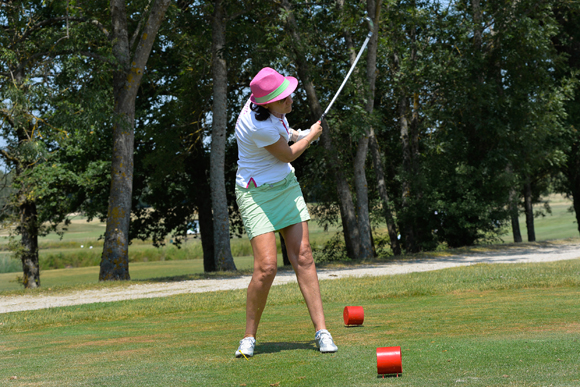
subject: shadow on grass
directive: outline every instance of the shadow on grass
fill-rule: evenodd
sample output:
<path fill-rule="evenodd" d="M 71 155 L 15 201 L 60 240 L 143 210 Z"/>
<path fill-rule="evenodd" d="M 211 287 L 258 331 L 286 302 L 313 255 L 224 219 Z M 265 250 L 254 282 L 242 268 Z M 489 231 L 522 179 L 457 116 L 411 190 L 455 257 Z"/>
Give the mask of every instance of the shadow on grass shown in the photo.
<path fill-rule="evenodd" d="M 386 375 L 379 374 L 378 376 L 377 374 L 377 379 L 394 378 L 402 377 L 402 374 L 384 374 Z"/>
<path fill-rule="evenodd" d="M 313 341 L 293 342 L 261 342 L 256 346 L 254 355 L 274 353 L 290 350 L 318 350 L 315 345 L 314 339 Z"/>

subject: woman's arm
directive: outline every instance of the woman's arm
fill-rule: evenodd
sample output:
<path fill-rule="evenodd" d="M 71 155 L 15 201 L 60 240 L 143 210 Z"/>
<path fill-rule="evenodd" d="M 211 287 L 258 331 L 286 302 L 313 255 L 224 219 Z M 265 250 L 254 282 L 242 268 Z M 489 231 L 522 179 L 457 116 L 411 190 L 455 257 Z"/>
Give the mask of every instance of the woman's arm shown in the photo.
<path fill-rule="evenodd" d="M 322 132 L 322 127 L 318 121 L 316 124 L 312 125 L 310 133 L 305 138 L 298 141 L 291 146 L 289 146 L 286 140 L 281 136 L 277 142 L 264 148 L 282 162 L 290 163 L 297 159 L 309 146 L 311 142 L 319 138 Z"/>

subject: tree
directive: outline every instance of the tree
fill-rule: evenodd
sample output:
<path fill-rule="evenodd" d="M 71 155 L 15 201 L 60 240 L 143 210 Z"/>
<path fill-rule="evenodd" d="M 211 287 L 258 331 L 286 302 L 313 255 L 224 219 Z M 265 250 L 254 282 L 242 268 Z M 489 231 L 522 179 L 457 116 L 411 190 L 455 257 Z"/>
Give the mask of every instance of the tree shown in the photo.
<path fill-rule="evenodd" d="M 228 212 L 228 204 L 226 196 L 224 169 L 227 121 L 227 65 L 223 54 L 227 16 L 223 0 L 214 0 L 214 11 L 212 17 L 212 62 L 213 84 L 212 133 L 212 139 L 210 161 L 210 182 L 213 213 L 214 251 L 217 270 L 236 270 L 230 247 L 230 230 L 229 226 L 230 218 Z"/>
<path fill-rule="evenodd" d="M 343 228 L 343 232 L 348 256 L 354 259 L 359 258 L 361 249 L 360 242 L 360 231 L 357 223 L 355 210 L 351 192 L 345 176 L 343 163 L 339 157 L 332 140 L 331 130 L 327 118 L 322 123 L 324 130 L 320 138 L 326 154 L 329 160 L 328 167 L 331 171 L 335 182 Z M 287 0 L 282 0 L 282 7 L 285 13 L 287 31 L 291 42 L 290 45 L 294 53 L 294 59 L 298 76 L 306 93 L 311 119 L 316 120 L 322 116 L 323 111 L 312 81 L 313 70 L 307 59 L 308 54 L 306 50 L 308 46 L 303 40 L 291 5 Z"/>
<path fill-rule="evenodd" d="M 365 169 L 372 129 L 369 125 L 358 139 L 356 150 L 356 154 L 353 161 L 354 177 L 354 182 L 356 195 L 357 220 L 361 239 L 359 259 L 369 259 L 373 257 L 374 253 L 374 247 L 372 241 L 372 235 L 369 212 L 367 180 Z M 365 106 L 365 111 L 368 116 L 372 115 L 374 106 L 376 74 L 376 60 L 378 43 L 379 19 L 382 1 L 367 0 L 367 13 L 373 21 L 373 30 L 368 44 L 367 53 L 366 84 L 368 91 L 359 84 L 358 89 L 360 95 L 365 97 L 362 102 Z M 345 35 L 348 47 L 351 54 L 351 64 L 355 62 L 356 56 L 350 33 L 345 29 Z M 339 2 L 342 9 L 343 2 Z"/>
<path fill-rule="evenodd" d="M 565 131 L 562 137 L 562 147 L 567 161 L 561 165 L 561 172 L 565 178 L 560 190 L 573 199 L 573 208 L 575 213 L 578 230 L 580 233 L 580 84 L 576 82 L 568 85 L 571 96 L 565 105 L 567 116 L 564 123 Z M 556 19 L 560 27 L 559 32 L 553 39 L 554 45 L 557 51 L 564 55 L 564 59 L 556 69 L 556 79 L 563 81 L 576 78 L 580 69 L 580 32 L 578 28 L 580 21 L 580 5 L 574 2 L 569 3 L 555 3 L 553 7 Z"/>
<path fill-rule="evenodd" d="M 67 214 L 71 211 L 69 196 L 77 187 L 78 177 L 64 169 L 54 156 L 60 142 L 66 138 L 67 132 L 51 124 L 55 101 L 60 95 L 61 91 L 55 82 L 59 58 L 71 52 L 77 30 L 84 27 L 86 20 L 73 11 L 69 12 L 66 2 L 53 2 L 47 5 L 40 1 L 10 1 L 1 5 L 0 18 L 3 24 L 0 32 L 1 46 L 0 76 L 2 133 L 7 145 L 0 152 L 13 177 L 12 186 L 14 194 L 5 204 L 3 216 L 16 216 L 16 233 L 22 237 L 17 253 L 23 264 L 23 283 L 26 288 L 40 287 L 40 274 L 38 260 L 38 237 L 56 229 L 56 225 L 66 221 Z"/>
<path fill-rule="evenodd" d="M 112 43 L 112 52 L 118 64 L 118 68 L 113 76 L 113 92 L 115 104 L 113 130 L 113 146 L 111 184 L 104 245 L 100 268 L 99 280 L 129 280 L 128 263 L 129 228 L 131 216 L 135 114 L 135 101 L 152 47 L 170 0 L 155 0 L 150 10 L 145 9 L 142 14 L 142 20 L 147 19 L 142 31 L 140 22 L 129 41 L 129 34 L 125 0 L 111 0 L 110 4 L 112 27 L 109 37 Z"/>

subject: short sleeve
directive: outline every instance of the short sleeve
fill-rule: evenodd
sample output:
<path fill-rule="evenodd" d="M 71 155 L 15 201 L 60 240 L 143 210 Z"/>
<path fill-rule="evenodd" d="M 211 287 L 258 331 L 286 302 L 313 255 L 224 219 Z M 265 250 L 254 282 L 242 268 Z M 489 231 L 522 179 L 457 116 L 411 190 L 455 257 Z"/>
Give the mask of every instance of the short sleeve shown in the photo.
<path fill-rule="evenodd" d="M 281 137 L 276 128 L 272 126 L 265 126 L 263 127 L 256 128 L 256 131 L 252 134 L 252 138 L 255 143 L 257 147 L 262 148 L 273 144 L 277 142 Z"/>

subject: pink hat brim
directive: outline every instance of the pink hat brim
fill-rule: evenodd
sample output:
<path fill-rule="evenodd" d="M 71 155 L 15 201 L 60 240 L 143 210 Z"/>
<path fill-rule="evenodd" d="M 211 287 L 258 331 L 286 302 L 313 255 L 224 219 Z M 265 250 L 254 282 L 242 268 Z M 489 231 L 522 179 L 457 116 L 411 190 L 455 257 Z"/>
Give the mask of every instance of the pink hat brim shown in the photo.
<path fill-rule="evenodd" d="M 289 86 L 278 96 L 269 101 L 261 103 L 258 103 L 255 99 L 253 93 L 250 97 L 250 101 L 256 105 L 263 105 L 281 100 L 287 97 L 293 93 L 297 87 L 298 83 L 298 80 L 294 77 L 289 76 L 284 78 L 289 81 Z"/>

